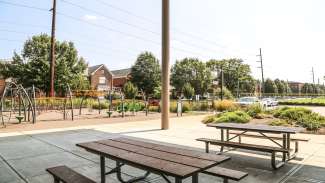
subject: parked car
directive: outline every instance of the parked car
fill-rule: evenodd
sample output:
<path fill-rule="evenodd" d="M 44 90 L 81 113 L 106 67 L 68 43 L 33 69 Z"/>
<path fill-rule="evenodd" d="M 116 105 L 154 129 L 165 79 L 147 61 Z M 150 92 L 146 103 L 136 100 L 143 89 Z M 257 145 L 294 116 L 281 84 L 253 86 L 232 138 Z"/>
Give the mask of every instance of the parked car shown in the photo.
<path fill-rule="evenodd" d="M 276 99 L 272 98 L 266 98 L 262 99 L 262 102 L 267 104 L 265 105 L 268 107 L 278 106 L 278 102 L 279 103 Z"/>
<path fill-rule="evenodd" d="M 267 107 L 267 103 L 264 101 L 259 100 L 257 97 L 243 97 L 239 99 L 237 103 L 238 104 L 241 106 L 248 106 L 254 104 L 259 104 L 264 107 Z"/>

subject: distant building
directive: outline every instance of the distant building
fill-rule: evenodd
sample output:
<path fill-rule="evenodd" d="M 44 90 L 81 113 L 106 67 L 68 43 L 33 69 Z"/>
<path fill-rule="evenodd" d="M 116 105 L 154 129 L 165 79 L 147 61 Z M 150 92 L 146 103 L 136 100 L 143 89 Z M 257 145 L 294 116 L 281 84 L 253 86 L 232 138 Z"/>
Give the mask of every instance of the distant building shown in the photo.
<path fill-rule="evenodd" d="M 7 79 L 3 77 L 5 76 L 0 75 L 0 96 L 2 94 L 5 86 L 5 79 Z M 10 59 L 0 59 L 0 63 L 9 63 L 13 60 Z"/>
<path fill-rule="evenodd" d="M 129 68 L 127 69 L 115 70 L 111 71 L 113 74 L 113 86 L 116 87 L 123 87 L 123 86 L 131 77 L 131 69 Z"/>
<path fill-rule="evenodd" d="M 299 82 L 295 82 L 289 81 L 288 84 L 291 89 L 293 93 L 301 93 L 302 88 L 304 85 L 304 83 Z"/>
<path fill-rule="evenodd" d="M 131 69 L 124 69 L 111 71 L 103 64 L 99 65 L 97 65 L 89 67 L 87 71 L 90 83 L 91 88 L 97 90 L 108 90 L 112 88 L 120 88 L 129 80 L 130 76 Z"/>

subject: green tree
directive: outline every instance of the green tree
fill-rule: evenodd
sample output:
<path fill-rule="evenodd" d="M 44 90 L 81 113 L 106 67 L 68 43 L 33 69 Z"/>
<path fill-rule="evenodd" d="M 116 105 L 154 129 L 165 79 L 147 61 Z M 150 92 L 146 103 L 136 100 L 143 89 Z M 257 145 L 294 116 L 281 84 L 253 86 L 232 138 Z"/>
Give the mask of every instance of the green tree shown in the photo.
<path fill-rule="evenodd" d="M 278 93 L 278 89 L 274 81 L 268 78 L 268 80 L 267 78 L 264 84 L 265 89 L 265 93 L 273 93 L 277 94 Z"/>
<path fill-rule="evenodd" d="M 185 58 L 184 60 L 178 61 L 172 66 L 171 73 L 171 83 L 175 88 L 178 93 L 181 93 L 186 83 L 188 83 L 195 89 L 195 93 L 203 95 L 208 89 L 211 86 L 212 82 L 212 74 L 210 69 L 206 67 L 206 64 L 202 62 L 195 58 Z"/>
<path fill-rule="evenodd" d="M 128 82 L 124 84 L 123 88 L 123 92 L 127 100 L 128 99 L 133 99 L 137 96 L 138 92 L 138 88 L 131 83 L 132 82 Z"/>
<path fill-rule="evenodd" d="M 286 87 L 284 81 L 282 81 L 279 79 L 275 79 L 274 82 L 278 90 L 279 95 L 280 94 L 282 94 L 286 93 Z"/>
<path fill-rule="evenodd" d="M 219 73 L 218 80 L 220 84 L 221 82 L 220 70 L 222 69 L 224 74 L 224 83 L 227 88 L 233 93 L 236 93 L 237 89 L 237 82 L 247 84 L 251 84 L 250 88 L 247 85 L 243 88 L 247 89 L 246 92 L 250 92 L 254 90 L 255 90 L 254 80 L 252 76 L 251 75 L 251 70 L 249 65 L 243 63 L 243 60 L 239 59 L 231 59 L 215 60 L 213 59 L 209 61 L 208 60 L 207 65 L 212 71 L 217 72 Z"/>
<path fill-rule="evenodd" d="M 151 53 L 149 52 L 145 52 L 141 54 L 140 54 L 137 59 L 135 63 L 132 67 L 131 70 L 131 82 L 135 85 L 142 91 L 143 91 L 146 96 L 151 95 L 154 93 L 154 89 L 159 86 L 160 86 L 161 76 L 161 70 L 158 59 Z"/>
<path fill-rule="evenodd" d="M 186 83 L 183 88 L 183 94 L 186 99 L 190 99 L 194 96 L 195 92 L 195 90 L 191 85 L 190 83 Z"/>
<path fill-rule="evenodd" d="M 223 98 L 226 99 L 233 99 L 234 98 L 231 92 L 229 91 L 231 90 L 229 90 L 225 87 L 224 86 L 222 91 L 223 91 L 222 95 L 223 93 Z M 215 92 L 215 96 L 221 97 L 221 89 L 219 88 L 217 88 Z"/>
<path fill-rule="evenodd" d="M 44 34 L 34 36 L 26 41 L 21 54 L 20 55 L 15 52 L 13 58 L 13 62 L 0 66 L 4 68 L 0 72 L 6 77 L 13 77 L 17 83 L 21 84 L 25 87 L 29 87 L 33 85 L 48 93 L 49 92 L 50 74 L 50 36 Z M 55 67 L 55 92 L 60 95 L 63 94 L 68 83 L 72 89 L 79 89 L 79 86 L 86 87 L 89 83 L 87 85 L 88 79 L 84 75 L 87 65 L 84 59 L 78 56 L 77 50 L 72 42 L 62 42 L 56 41 L 55 46 L 55 56 L 56 60 Z"/>
<path fill-rule="evenodd" d="M 314 93 L 314 89 L 313 84 L 307 83 L 305 83 L 302 88 L 301 91 L 301 92 L 306 94 L 310 94 Z"/>

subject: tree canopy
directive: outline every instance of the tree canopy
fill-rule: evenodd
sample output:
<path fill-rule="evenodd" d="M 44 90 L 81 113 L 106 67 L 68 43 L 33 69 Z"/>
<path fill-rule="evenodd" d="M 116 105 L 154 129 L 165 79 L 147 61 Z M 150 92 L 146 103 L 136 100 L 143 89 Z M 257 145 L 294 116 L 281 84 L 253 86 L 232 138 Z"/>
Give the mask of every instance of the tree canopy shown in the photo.
<path fill-rule="evenodd" d="M 238 81 L 240 85 L 239 87 L 242 92 L 247 92 L 251 93 L 255 91 L 255 81 L 253 77 L 251 75 L 251 70 L 249 65 L 243 63 L 243 60 L 239 59 L 229 59 L 217 60 L 213 59 L 207 62 L 207 66 L 213 71 L 218 73 L 219 75 L 217 79 L 220 84 L 221 82 L 220 71 L 223 70 L 224 78 L 224 85 L 233 93 L 237 92 L 238 83 Z"/>
<path fill-rule="evenodd" d="M 131 83 L 132 82 L 128 82 L 124 84 L 123 88 L 123 92 L 125 96 L 126 99 L 133 99 L 137 96 L 138 92 L 138 88 Z"/>
<path fill-rule="evenodd" d="M 269 78 L 267 78 L 264 84 L 265 90 L 264 89 L 265 93 L 269 93 L 276 94 L 278 93 L 278 89 L 277 86 L 274 81 Z"/>
<path fill-rule="evenodd" d="M 33 85 L 48 93 L 49 92 L 50 74 L 50 41 L 51 37 L 46 34 L 40 34 L 32 37 L 25 42 L 21 55 L 15 52 L 13 58 L 13 62 L 2 64 L 1 74 L 8 78 L 10 77 L 14 78 L 16 82 L 21 84 L 25 87 L 29 87 Z M 84 59 L 78 56 L 77 50 L 72 42 L 62 42 L 56 41 L 55 46 L 55 56 L 56 60 L 55 67 L 55 93 L 62 94 L 65 90 L 68 83 L 73 89 L 79 89 L 83 87 L 82 89 L 89 87 L 89 83 L 87 79 L 84 75 L 87 65 Z"/>
<path fill-rule="evenodd" d="M 195 93 L 203 95 L 208 89 L 211 86 L 212 82 L 212 75 L 211 70 L 207 67 L 205 63 L 201 62 L 199 59 L 195 58 L 185 58 L 184 60 L 178 61 L 172 66 L 171 71 L 171 83 L 179 93 L 181 93 L 185 84 L 188 83 L 195 89 Z"/>
<path fill-rule="evenodd" d="M 132 67 L 131 70 L 131 82 L 139 88 L 146 96 L 155 94 L 154 93 L 154 89 L 159 86 L 160 86 L 161 76 L 161 70 L 158 59 L 151 53 L 149 52 L 145 52 L 141 54 L 140 54 L 137 59 L 135 63 Z"/>

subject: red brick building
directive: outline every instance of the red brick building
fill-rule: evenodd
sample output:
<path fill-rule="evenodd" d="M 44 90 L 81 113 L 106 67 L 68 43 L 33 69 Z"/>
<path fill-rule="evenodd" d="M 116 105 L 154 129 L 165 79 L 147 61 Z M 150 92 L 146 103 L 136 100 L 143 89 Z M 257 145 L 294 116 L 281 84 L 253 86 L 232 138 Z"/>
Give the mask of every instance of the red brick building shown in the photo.
<path fill-rule="evenodd" d="M 116 87 L 123 87 L 124 84 L 129 80 L 131 76 L 130 73 L 131 73 L 131 69 L 130 68 L 128 69 L 124 69 L 111 71 L 113 74 L 113 86 Z"/>
<path fill-rule="evenodd" d="M 103 64 L 100 65 L 92 66 L 88 68 L 88 73 L 90 84 L 92 89 L 96 90 L 100 90 L 103 91 L 111 89 L 112 87 L 119 88 L 123 87 L 124 84 L 129 80 L 130 76 L 130 69 L 124 69 L 111 71 Z"/>

